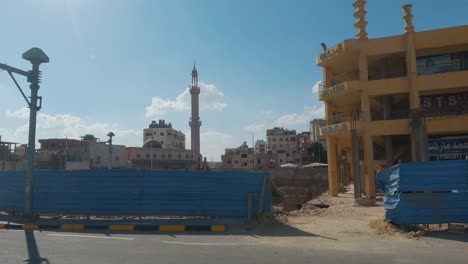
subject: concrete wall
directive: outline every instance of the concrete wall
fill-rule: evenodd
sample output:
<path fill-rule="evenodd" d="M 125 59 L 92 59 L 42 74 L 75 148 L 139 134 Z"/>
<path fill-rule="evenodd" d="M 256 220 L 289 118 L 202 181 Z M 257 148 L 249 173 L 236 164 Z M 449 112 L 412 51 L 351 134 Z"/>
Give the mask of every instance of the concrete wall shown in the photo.
<path fill-rule="evenodd" d="M 273 187 L 281 194 L 281 198 L 279 200 L 275 200 L 276 204 L 281 203 L 286 211 L 297 210 L 303 204 L 326 192 L 328 185 L 328 175 L 326 166 L 321 168 L 305 168 L 301 169 L 283 168 L 274 169 L 268 171 Z"/>

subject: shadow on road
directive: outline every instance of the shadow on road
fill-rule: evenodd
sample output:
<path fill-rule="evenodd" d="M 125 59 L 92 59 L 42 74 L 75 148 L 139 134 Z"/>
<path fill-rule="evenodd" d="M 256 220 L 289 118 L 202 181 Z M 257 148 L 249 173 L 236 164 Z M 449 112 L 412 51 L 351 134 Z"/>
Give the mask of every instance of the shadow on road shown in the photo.
<path fill-rule="evenodd" d="M 36 241 L 34 235 L 34 231 L 30 230 L 25 230 L 25 235 L 27 246 L 29 259 L 28 259 L 23 262 L 30 264 L 48 264 L 50 263 L 48 259 L 47 258 L 43 258 L 40 256 Z"/>
<path fill-rule="evenodd" d="M 433 232 L 428 232 L 427 231 L 426 236 L 438 239 L 449 240 L 457 241 L 462 242 L 468 242 L 468 234 L 466 233 L 457 233 L 444 231 L 440 231 L 440 232 L 435 231 Z"/>

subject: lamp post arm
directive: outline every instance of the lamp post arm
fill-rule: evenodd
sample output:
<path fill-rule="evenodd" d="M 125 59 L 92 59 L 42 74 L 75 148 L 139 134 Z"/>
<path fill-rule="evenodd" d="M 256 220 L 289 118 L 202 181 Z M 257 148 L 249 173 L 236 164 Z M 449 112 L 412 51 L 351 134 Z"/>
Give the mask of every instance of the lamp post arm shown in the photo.
<path fill-rule="evenodd" d="M 30 102 L 21 88 L 13 75 L 11 71 L 8 71 L 8 73 L 12 79 L 18 89 L 22 95 L 29 107 L 31 107 L 31 103 Z"/>

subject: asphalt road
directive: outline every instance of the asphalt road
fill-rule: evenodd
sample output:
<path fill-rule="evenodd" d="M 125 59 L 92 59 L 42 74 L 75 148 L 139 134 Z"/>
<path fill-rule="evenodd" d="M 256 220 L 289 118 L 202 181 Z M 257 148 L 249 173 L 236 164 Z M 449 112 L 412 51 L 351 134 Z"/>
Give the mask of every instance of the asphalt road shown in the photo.
<path fill-rule="evenodd" d="M 270 234 L 266 236 L 247 234 L 234 234 L 226 233 L 215 236 L 211 233 L 147 234 L 123 234 L 48 232 L 13 230 L 0 230 L 0 264 L 15 263 L 136 263 L 268 263 L 379 263 L 466 263 L 468 243 L 460 242 L 455 246 L 448 244 L 444 246 L 445 240 L 426 240 L 416 241 L 412 240 L 363 237 L 344 241 L 332 238 L 319 236 L 289 236 Z"/>

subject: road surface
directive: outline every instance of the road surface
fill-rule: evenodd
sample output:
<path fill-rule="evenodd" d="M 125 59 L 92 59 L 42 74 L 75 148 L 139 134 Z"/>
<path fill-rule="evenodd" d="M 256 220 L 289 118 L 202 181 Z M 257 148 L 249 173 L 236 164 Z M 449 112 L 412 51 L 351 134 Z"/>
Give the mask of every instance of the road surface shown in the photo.
<path fill-rule="evenodd" d="M 451 239 L 423 238 L 418 240 L 402 238 L 372 237 L 361 236 L 348 239 L 329 237 L 300 232 L 272 232 L 260 234 L 239 232 L 218 234 L 200 232 L 165 234 L 160 233 L 116 234 L 83 232 L 77 233 L 12 230 L 0 230 L 0 264 L 13 263 L 143 263 L 269 263 L 347 263 L 465 263 L 468 258 L 468 243 Z M 459 240 L 466 240 L 466 235 L 460 234 Z"/>

